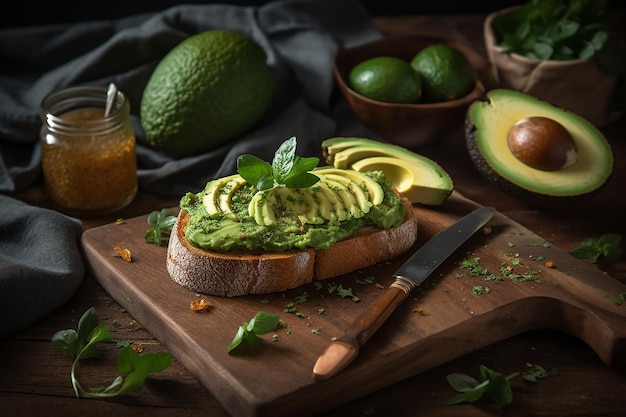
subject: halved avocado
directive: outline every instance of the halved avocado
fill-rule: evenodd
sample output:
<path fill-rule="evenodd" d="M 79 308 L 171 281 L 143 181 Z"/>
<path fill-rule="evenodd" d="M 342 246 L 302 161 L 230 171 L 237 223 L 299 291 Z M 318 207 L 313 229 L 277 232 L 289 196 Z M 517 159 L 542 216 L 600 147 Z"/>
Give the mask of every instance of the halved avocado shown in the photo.
<path fill-rule="evenodd" d="M 600 131 L 589 122 L 576 114 L 524 93 L 505 89 L 496 89 L 488 92 L 485 101 L 475 101 L 467 110 L 465 134 L 467 147 L 472 161 L 482 176 L 505 191 L 534 206 L 545 208 L 559 207 L 588 199 L 600 192 L 613 172 L 613 155 L 610 145 Z M 516 157 L 509 147 L 509 132 L 517 122 L 532 117 L 543 117 L 558 122 L 568 131 L 574 141 L 577 151 L 576 161 L 567 167 L 555 170 L 543 170 L 531 167 Z"/>
<path fill-rule="evenodd" d="M 405 196 L 414 204 L 439 205 L 443 203 L 451 193 L 453 189 L 453 183 L 451 177 L 439 164 L 424 156 L 413 152 L 400 146 L 364 138 L 337 137 L 328 139 L 322 142 L 322 149 L 327 163 L 341 169 L 351 169 L 362 172 L 366 171 L 381 170 L 399 192 Z"/>

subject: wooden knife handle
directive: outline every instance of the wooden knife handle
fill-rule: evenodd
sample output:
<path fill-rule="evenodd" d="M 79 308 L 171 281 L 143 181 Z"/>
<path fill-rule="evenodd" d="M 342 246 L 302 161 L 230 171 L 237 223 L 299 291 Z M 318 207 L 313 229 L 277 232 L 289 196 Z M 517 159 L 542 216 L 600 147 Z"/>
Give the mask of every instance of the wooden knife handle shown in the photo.
<path fill-rule="evenodd" d="M 416 285 L 408 279 L 398 277 L 372 305 L 351 324 L 344 335 L 329 345 L 316 361 L 313 370 L 313 377 L 319 380 L 327 379 L 335 375 L 355 359 L 361 346 L 365 344 L 395 310 L 407 297 L 409 293 Z"/>

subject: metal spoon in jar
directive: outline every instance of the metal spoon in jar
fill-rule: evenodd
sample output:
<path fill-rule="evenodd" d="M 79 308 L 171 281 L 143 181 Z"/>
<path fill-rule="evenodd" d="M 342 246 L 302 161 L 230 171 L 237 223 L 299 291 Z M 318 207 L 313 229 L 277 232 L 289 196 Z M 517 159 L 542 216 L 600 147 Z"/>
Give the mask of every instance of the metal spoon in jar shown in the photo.
<path fill-rule="evenodd" d="M 109 116 L 113 107 L 114 102 L 117 95 L 117 91 L 118 91 L 117 87 L 114 83 L 110 83 L 107 90 L 105 109 L 104 117 L 105 117 Z"/>

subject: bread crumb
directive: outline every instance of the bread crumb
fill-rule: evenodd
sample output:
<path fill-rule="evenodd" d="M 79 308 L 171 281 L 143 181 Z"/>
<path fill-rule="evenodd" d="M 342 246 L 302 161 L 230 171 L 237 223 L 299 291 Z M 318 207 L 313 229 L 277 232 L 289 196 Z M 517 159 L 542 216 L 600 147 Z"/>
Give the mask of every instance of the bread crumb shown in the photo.
<path fill-rule="evenodd" d="M 204 311 L 210 307 L 210 302 L 205 299 L 206 298 L 202 298 L 198 300 L 194 300 L 190 301 L 190 309 L 193 311 L 197 312 Z"/>
<path fill-rule="evenodd" d="M 119 256 L 123 259 L 128 262 L 132 261 L 131 251 L 129 250 L 130 249 L 122 248 L 118 245 L 116 246 L 115 246 L 114 250 L 117 256 Z"/>

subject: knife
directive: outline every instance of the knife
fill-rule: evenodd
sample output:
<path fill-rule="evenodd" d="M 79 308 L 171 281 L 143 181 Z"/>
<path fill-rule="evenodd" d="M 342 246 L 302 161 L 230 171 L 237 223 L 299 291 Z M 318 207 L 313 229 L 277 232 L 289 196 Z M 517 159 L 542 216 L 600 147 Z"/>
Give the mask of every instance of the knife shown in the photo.
<path fill-rule="evenodd" d="M 411 290 L 418 286 L 468 239 L 491 219 L 496 210 L 492 207 L 482 207 L 468 214 L 453 224 L 442 230 L 415 252 L 393 275 L 394 281 L 374 303 L 353 322 L 343 336 L 332 342 L 318 358 L 313 369 L 313 375 L 316 380 L 323 380 L 332 377 L 354 360 L 358 354 L 360 347 L 364 345 L 408 295 Z"/>

